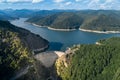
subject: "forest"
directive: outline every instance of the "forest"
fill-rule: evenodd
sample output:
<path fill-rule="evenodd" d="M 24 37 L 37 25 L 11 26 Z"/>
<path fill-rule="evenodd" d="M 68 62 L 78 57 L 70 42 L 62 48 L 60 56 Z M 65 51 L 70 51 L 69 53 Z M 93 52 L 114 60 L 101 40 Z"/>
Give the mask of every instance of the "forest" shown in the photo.
<path fill-rule="evenodd" d="M 61 66 L 60 69 L 57 71 L 59 72 L 59 76 L 64 80 L 120 80 L 120 41 L 119 43 L 120 39 L 120 38 L 115 37 L 108 39 L 104 39 L 99 41 L 100 45 L 95 44 L 81 45 L 80 46 L 80 47 L 77 51 L 76 50 L 74 54 L 70 55 L 66 55 L 66 57 L 68 61 L 67 60 L 68 67 L 66 67 L 62 64 L 59 65 Z"/>
<path fill-rule="evenodd" d="M 120 15 L 120 11 L 114 10 L 80 10 L 76 11 L 72 10 L 74 11 L 66 12 L 66 11 L 54 13 L 52 14 L 42 15 L 36 16 L 38 15 L 28 18 L 27 22 L 36 24 L 42 26 L 51 27 L 57 29 L 79 29 L 79 28 L 91 30 L 106 31 L 120 31 L 120 18 L 119 20 Z"/>
<path fill-rule="evenodd" d="M 48 41 L 44 39 L 38 35 L 34 34 L 27 30 L 20 28 L 17 27 L 11 24 L 7 21 L 0 21 L 0 79 L 3 80 L 9 80 L 13 77 L 19 74 L 21 70 L 23 70 L 27 68 L 28 67 L 29 67 L 27 71 L 29 72 L 24 76 L 24 75 L 17 78 L 19 78 L 23 80 L 30 80 L 34 79 L 38 80 L 41 79 L 45 79 L 47 75 L 47 78 L 49 74 L 46 72 L 48 72 L 47 68 L 45 68 L 38 60 L 37 62 L 34 58 L 34 55 L 32 54 L 32 50 L 38 48 L 45 48 L 43 47 L 48 46 Z M 38 73 L 34 73 L 40 70 L 37 69 L 43 69 Z M 35 45 L 36 42 L 39 45 Z M 30 67 L 31 66 L 33 67 Z M 40 67 L 37 67 L 38 66 Z"/>
<path fill-rule="evenodd" d="M 18 36 L 18 34 L 6 29 L 0 28 L 0 37 L 1 35 L 0 40 L 0 76 L 1 80 L 6 80 L 10 79 L 11 75 L 12 77 L 13 75 L 16 71 L 21 69 L 22 67 L 26 67 L 27 65 L 32 63 L 33 59 L 30 57 L 31 53 L 24 45 L 23 47 L 23 44 Z"/>

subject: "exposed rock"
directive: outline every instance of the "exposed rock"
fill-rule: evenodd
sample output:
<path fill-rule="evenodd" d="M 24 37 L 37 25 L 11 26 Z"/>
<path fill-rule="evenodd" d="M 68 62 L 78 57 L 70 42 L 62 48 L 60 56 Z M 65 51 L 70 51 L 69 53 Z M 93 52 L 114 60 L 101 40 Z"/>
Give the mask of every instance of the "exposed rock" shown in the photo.
<path fill-rule="evenodd" d="M 45 67 L 52 67 L 54 64 L 56 60 L 57 59 L 66 53 L 58 51 L 48 51 L 50 52 L 46 52 L 40 53 L 35 55 L 35 58 L 41 62 Z"/>

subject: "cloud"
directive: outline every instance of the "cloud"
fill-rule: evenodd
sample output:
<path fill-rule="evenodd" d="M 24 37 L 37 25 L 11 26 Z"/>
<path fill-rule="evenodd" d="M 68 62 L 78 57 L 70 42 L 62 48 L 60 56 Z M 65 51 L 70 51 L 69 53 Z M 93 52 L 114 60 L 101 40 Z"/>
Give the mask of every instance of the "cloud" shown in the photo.
<path fill-rule="evenodd" d="M 107 3 L 114 1 L 112 0 L 106 0 Z"/>
<path fill-rule="evenodd" d="M 32 3 L 38 3 L 43 1 L 45 0 L 33 0 Z"/>
<path fill-rule="evenodd" d="M 3 2 L 3 0 L 0 0 L 0 2 Z"/>
<path fill-rule="evenodd" d="M 11 3 L 23 2 L 30 2 L 30 0 L 3 0 L 4 2 Z"/>
<path fill-rule="evenodd" d="M 0 0 L 0 7 L 2 10 L 2 7 L 6 7 L 7 8 L 15 5 L 19 5 L 20 2 L 20 6 L 22 2 L 23 3 L 25 3 L 25 6 L 22 6 L 22 7 L 26 8 L 26 6 L 32 8 L 33 8 L 33 6 L 37 7 L 42 6 L 39 8 L 43 9 L 41 8 L 45 9 L 43 8 L 47 7 L 46 9 L 52 8 L 52 9 L 56 8 L 60 9 L 58 8 L 67 9 L 118 9 L 116 10 L 120 9 L 120 0 Z M 45 2 L 40 4 L 41 5 L 35 3 L 39 3 L 43 1 Z M 13 4 L 11 6 L 11 3 L 15 3 Z M 10 5 L 8 4 L 9 2 L 10 4 Z M 20 8 L 19 6 L 18 8 Z M 15 7 L 16 9 L 16 6 Z M 43 7 L 44 6 L 46 7 Z"/>
<path fill-rule="evenodd" d="M 66 2 L 65 5 L 69 5 L 73 3 L 71 2 Z"/>
<path fill-rule="evenodd" d="M 81 1 L 83 0 L 74 0 L 77 2 Z"/>
<path fill-rule="evenodd" d="M 120 8 L 119 3 L 120 5 L 120 0 L 91 0 L 90 2 L 89 0 L 88 7 L 88 8 L 93 9 L 117 9 L 119 6 Z"/>
<path fill-rule="evenodd" d="M 0 3 L 28 3 L 26 2 L 31 3 L 38 3 L 43 1 L 45 0 L 0 0 Z"/>
<path fill-rule="evenodd" d="M 65 1 L 63 0 L 53 0 L 54 2 L 59 3 Z"/>
<path fill-rule="evenodd" d="M 86 9 L 118 9 L 116 10 L 120 9 L 120 5 L 118 4 L 120 4 L 120 0 L 74 0 L 75 6 L 81 9 L 81 8 Z"/>

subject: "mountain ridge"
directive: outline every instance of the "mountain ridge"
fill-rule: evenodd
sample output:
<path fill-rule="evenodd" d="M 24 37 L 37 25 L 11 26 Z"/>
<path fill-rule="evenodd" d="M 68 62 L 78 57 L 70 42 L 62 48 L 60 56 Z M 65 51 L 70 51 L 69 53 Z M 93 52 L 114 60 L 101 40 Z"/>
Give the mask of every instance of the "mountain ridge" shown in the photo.
<path fill-rule="evenodd" d="M 57 13 L 50 15 L 48 15 L 43 17 L 37 16 L 37 18 L 35 17 L 30 18 L 26 21 L 32 23 L 33 23 L 40 26 L 46 26 L 46 27 L 48 26 L 52 28 L 59 29 L 77 29 L 75 28 L 79 29 L 77 28 L 88 29 L 92 30 L 105 31 L 120 31 L 120 11 L 108 10 L 82 10 L 84 11 L 69 12 L 65 12 Z M 103 26 L 98 26 L 101 25 Z M 72 15 L 74 16 L 71 16 Z"/>

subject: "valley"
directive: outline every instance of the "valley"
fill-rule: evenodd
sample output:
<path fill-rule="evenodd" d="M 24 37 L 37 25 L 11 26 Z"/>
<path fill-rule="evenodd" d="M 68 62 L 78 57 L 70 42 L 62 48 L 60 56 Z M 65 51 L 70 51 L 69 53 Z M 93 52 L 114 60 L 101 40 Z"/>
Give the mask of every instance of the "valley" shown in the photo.
<path fill-rule="evenodd" d="M 9 10 L 0 10 L 0 66 L 0 76 L 1 80 L 102 80 L 120 80 L 120 53 L 120 16 L 120 11 L 116 10 L 35 10 L 29 10 L 25 9 L 19 10 L 13 10 L 7 9 Z"/>

